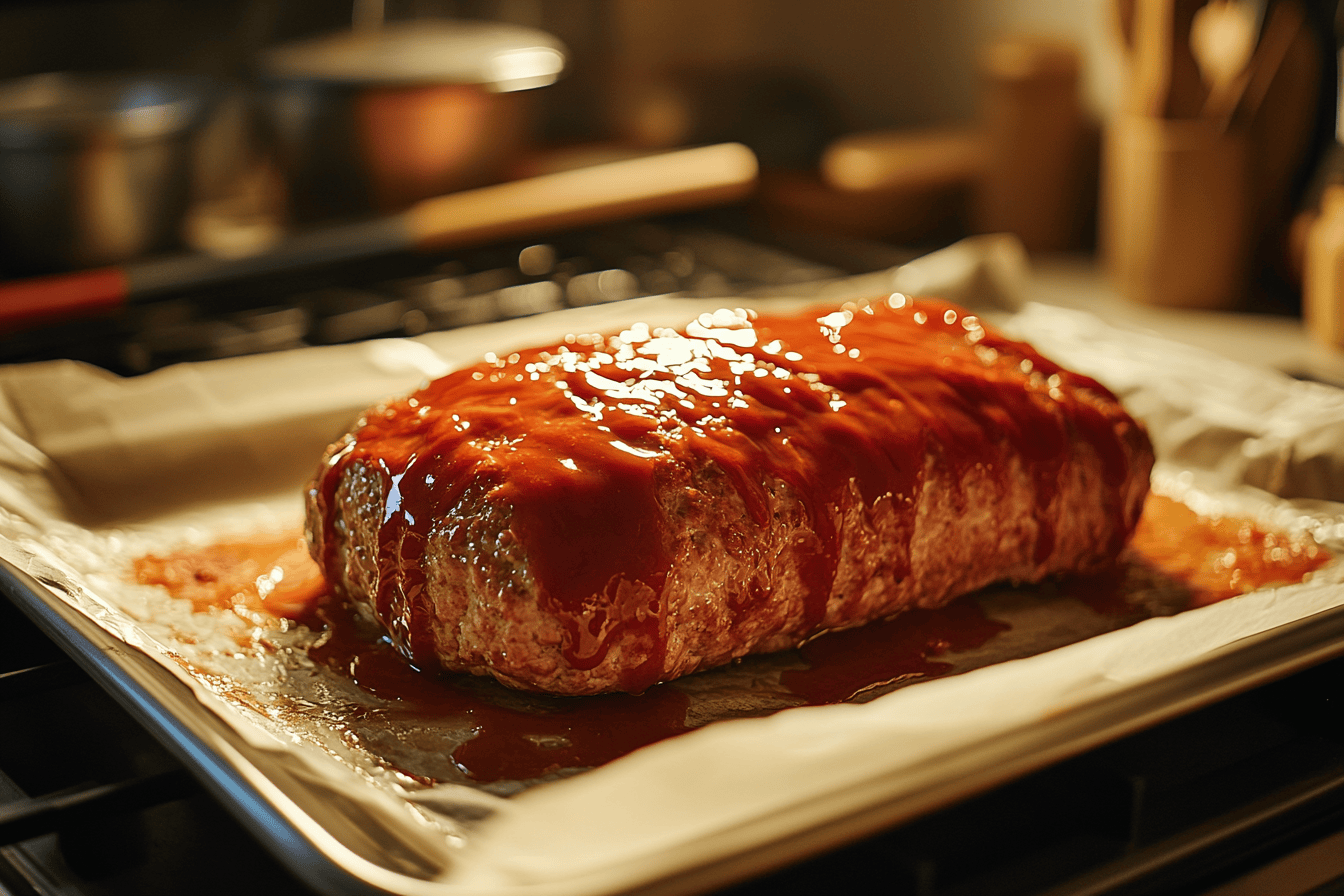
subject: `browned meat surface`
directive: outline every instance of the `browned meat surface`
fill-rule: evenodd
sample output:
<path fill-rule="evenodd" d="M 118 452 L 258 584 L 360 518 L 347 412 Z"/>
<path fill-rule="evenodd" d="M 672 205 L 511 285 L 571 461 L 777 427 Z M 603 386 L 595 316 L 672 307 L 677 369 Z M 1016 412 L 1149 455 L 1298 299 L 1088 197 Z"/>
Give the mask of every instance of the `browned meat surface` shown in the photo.
<path fill-rule="evenodd" d="M 932 607 L 998 580 L 1033 581 L 1058 573 L 1098 568 L 1115 557 L 1138 520 L 1153 459 L 1147 436 L 1104 387 L 1058 366 L 947 303 L 894 296 L 790 318 L 719 312 L 676 332 L 634 326 L 619 335 L 575 335 L 561 344 L 483 361 L 371 410 L 323 461 L 307 496 L 310 549 L 339 593 L 364 606 L 416 664 L 490 675 L 512 686 L 563 694 L 633 691 L 751 653 L 791 647 L 821 630 L 854 626 L 913 606 Z"/>

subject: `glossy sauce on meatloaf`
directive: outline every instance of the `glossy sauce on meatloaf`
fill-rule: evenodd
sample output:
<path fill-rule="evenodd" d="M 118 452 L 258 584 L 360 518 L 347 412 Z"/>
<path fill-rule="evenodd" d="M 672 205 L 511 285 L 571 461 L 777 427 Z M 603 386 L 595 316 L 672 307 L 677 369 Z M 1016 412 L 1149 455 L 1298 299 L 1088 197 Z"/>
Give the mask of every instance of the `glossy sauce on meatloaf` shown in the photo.
<path fill-rule="evenodd" d="M 725 475 L 756 525 L 765 526 L 772 507 L 766 483 L 785 483 L 802 506 L 810 534 L 797 545 L 797 575 L 805 589 L 803 630 L 821 625 L 840 560 L 835 509 L 855 488 L 868 507 L 885 500 L 897 509 L 896 537 L 909 539 L 931 449 L 943 474 L 954 479 L 1014 454 L 1033 481 L 1036 561 L 1050 556 L 1057 535 L 1049 513 L 1073 439 L 1087 442 L 1096 454 L 1114 518 L 1098 554 L 1118 553 L 1138 514 L 1148 470 L 1135 477 L 1134 426 L 1104 386 L 1049 361 L 1024 343 L 1010 340 L 954 305 L 896 295 L 810 315 L 769 316 L 741 310 L 703 314 L 682 331 L 636 325 L 616 335 L 571 335 L 559 344 L 486 359 L 368 412 L 350 437 L 333 447 L 309 494 L 313 554 L 336 583 L 337 514 L 331 512 L 343 473 L 354 465 L 377 472 L 383 500 L 376 544 L 377 592 L 366 596 L 398 645 L 415 661 L 434 666 L 431 620 L 424 617 L 425 550 L 435 529 L 464 523 L 455 509 L 483 496 L 508 505 L 510 537 L 524 555 L 539 603 L 564 626 L 563 659 L 576 670 L 596 666 L 620 637 L 660 638 L 658 597 L 673 566 L 668 508 L 660 505 L 659 468 L 713 465 Z M 621 688 L 640 691 L 663 674 L 654 651 L 622 673 Z M 770 600 L 770 583 L 757 578 L 737 600 L 741 605 Z M 637 590 L 648 607 L 611 613 L 613 603 L 628 604 Z"/>

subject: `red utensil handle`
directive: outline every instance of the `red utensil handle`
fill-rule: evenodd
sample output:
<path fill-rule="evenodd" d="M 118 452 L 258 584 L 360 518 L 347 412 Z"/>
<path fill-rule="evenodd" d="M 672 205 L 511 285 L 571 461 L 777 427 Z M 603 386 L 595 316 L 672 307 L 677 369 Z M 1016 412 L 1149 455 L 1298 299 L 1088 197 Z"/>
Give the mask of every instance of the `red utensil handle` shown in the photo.
<path fill-rule="evenodd" d="M 109 314 L 120 308 L 129 296 L 129 282 L 126 274 L 121 268 L 107 267 L 76 273 L 45 276 L 0 284 L 0 334 L 12 332 L 37 324 Z"/>

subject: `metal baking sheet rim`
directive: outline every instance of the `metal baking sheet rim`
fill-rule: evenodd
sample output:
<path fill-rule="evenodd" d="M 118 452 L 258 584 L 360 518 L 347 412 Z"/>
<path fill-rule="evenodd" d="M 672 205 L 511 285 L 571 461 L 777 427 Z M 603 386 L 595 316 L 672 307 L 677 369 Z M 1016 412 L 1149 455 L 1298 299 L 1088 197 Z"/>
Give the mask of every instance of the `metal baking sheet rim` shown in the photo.
<path fill-rule="evenodd" d="M 664 896 L 700 892 L 755 876 L 936 810 L 1092 748 L 1344 654 L 1344 609 L 1341 605 L 1230 644 L 1177 671 L 1140 682 L 962 748 L 805 801 L 732 830 L 733 848 L 725 850 L 722 835 L 715 837 L 715 851 L 726 857 L 697 862 L 698 843 L 687 842 L 656 876 L 641 875 L 626 866 L 546 886 L 526 885 L 528 893 L 585 894 L 628 892 Z M 401 874 L 362 856 L 326 827 L 332 822 L 300 804 L 305 799 L 283 784 L 284 774 L 198 701 L 187 687 L 145 654 L 106 632 L 34 578 L 0 558 L 0 588 L 141 723 L 148 727 L 279 861 L 316 890 L 327 893 L 463 894 L 484 891 Z"/>

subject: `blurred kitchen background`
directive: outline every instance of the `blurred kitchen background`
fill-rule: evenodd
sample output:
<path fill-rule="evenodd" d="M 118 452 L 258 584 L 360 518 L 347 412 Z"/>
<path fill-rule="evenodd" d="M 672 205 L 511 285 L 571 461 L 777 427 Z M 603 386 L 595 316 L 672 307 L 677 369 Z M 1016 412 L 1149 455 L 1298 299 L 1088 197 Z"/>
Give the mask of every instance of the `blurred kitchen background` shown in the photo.
<path fill-rule="evenodd" d="M 734 69 L 744 74 L 784 69 L 812 83 L 848 127 L 866 129 L 971 122 L 977 115 L 981 98 L 978 59 L 986 42 L 1004 33 L 1052 34 L 1074 42 L 1086 60 L 1081 80 L 1085 106 L 1096 116 L 1115 106 L 1120 80 L 1118 51 L 1108 2 L 1052 0 L 901 0 L 879 3 L 845 0 L 821 8 L 806 2 L 684 0 L 386 0 L 387 19 L 482 18 L 541 28 L 559 37 L 573 52 L 565 81 L 546 101 L 550 134 L 561 139 L 611 136 L 633 123 L 623 119 L 617 103 L 632 81 L 661 78 L 678 72 Z M 248 81 L 262 47 L 351 26 L 352 4 L 347 0 L 66 0 L 52 2 L 11 2 L 0 5 L 0 77 L 14 77 L 47 71 L 174 70 Z"/>
<path fill-rule="evenodd" d="M 1337 0 L 845 0 L 821 5 L 790 0 L 156 0 L 59 0 L 0 5 L 0 299 L 0 361 L 81 352 L 35 336 L 92 313 L 161 320 L 198 311 L 146 312 L 142 307 L 207 284 L 268 278 L 267 309 L 294 304 L 274 293 L 333 285 L 273 281 L 340 256 L 359 235 L 331 227 L 395 216 L 441 194 L 694 146 L 743 143 L 755 154 L 759 178 L 739 168 L 675 190 L 681 198 L 624 197 L 591 214 L 528 217 L 516 194 L 505 198 L 515 220 L 480 231 L 458 225 L 471 210 L 460 204 L 397 223 L 412 235 L 365 229 L 357 256 L 434 246 L 434 265 L 419 271 L 379 269 L 383 294 L 446 266 L 468 272 L 492 264 L 451 253 L 491 241 L 527 239 L 637 216 L 714 210 L 713 226 L 842 274 L 877 269 L 976 233 L 1013 233 L 1033 259 L 1068 254 L 1090 261 L 1124 302 L 1306 319 L 1319 347 L 1343 344 L 1344 203 L 1336 193 Z M 622 295 L 690 288 L 682 246 L 668 236 L 627 252 L 660 258 L 658 278 L 638 269 Z M 349 330 L 349 336 L 386 335 L 474 320 L 414 294 L 397 296 L 400 326 Z M 215 345 L 196 352 L 124 348 L 104 365 L 128 372 L 223 352 Z M 579 247 L 548 245 L 546 272 L 564 290 L 578 268 L 602 268 Z M 301 325 L 241 346 L 314 342 L 312 313 Z M 778 277 L 699 279 L 718 288 L 771 285 Z M 286 260 L 229 268 L 201 260 L 268 257 L 280 249 Z M 115 279 L 36 281 L 114 265 Z M 500 51 L 526 70 L 511 82 L 499 70 Z M 156 81 L 106 86 L 108 74 L 152 76 Z M 491 32 L 448 33 L 461 24 L 491 23 Z M 301 233 L 315 233 L 319 250 L 293 243 Z M 655 166 L 640 175 L 651 190 L 662 180 Z M 565 294 L 532 310 L 575 302 Z"/>
<path fill-rule="evenodd" d="M 0 364 L 74 358 L 131 377 L 173 364 L 438 330 L 657 293 L 715 296 L 807 290 L 857 275 L 875 291 L 895 288 L 892 267 L 951 245 L 954 268 L 990 272 L 958 295 L 990 315 L 1029 299 L 1086 309 L 1117 326 L 1140 328 L 1291 375 L 1344 385 L 1344 165 L 1336 138 L 1338 0 L 385 0 L 0 0 Z M 1339 660 L 1046 770 L 802 869 L 787 869 L 735 893 L 862 891 L 876 878 L 907 892 L 1065 893 L 1337 893 L 1340 876 Z M 307 892 L 327 879 L 320 867 L 296 881 L 145 731 L 1 600 L 0 653 L 10 658 L 0 748 L 0 894 L 168 893 Z"/>

